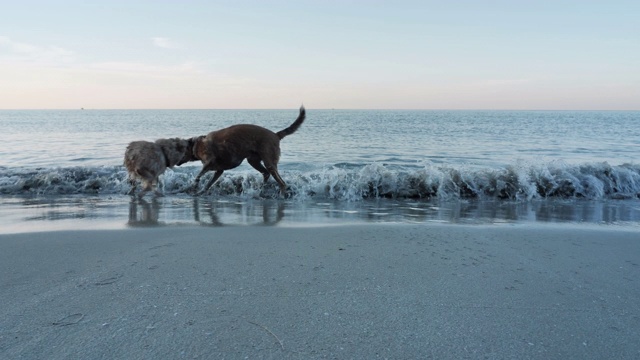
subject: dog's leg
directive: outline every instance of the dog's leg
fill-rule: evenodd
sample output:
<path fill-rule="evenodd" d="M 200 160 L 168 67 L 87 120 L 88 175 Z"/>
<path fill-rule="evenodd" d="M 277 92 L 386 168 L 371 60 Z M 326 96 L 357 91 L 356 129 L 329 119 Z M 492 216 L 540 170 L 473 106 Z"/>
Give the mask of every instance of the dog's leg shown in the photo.
<path fill-rule="evenodd" d="M 162 184 L 159 179 L 155 181 L 154 180 L 154 185 L 155 189 L 154 194 L 156 197 L 162 197 L 163 195 L 159 188 L 160 186 L 161 188 Z"/>
<path fill-rule="evenodd" d="M 274 178 L 280 186 L 280 192 L 282 196 L 286 196 L 286 184 L 281 177 L 278 172 L 277 163 L 278 165 L 278 157 L 277 155 L 274 157 L 267 157 L 263 159 L 265 166 L 267 170 Z"/>
<path fill-rule="evenodd" d="M 207 183 L 204 189 L 200 194 L 207 192 L 212 185 L 218 180 L 223 173 L 225 171 L 221 170 L 217 170 L 211 180 Z"/>
<path fill-rule="evenodd" d="M 254 157 L 250 157 L 248 158 L 247 159 L 248 163 L 255 169 L 260 172 L 263 176 L 265 184 L 267 182 L 270 176 L 269 171 L 261 164 L 261 160 L 258 158 Z"/>
<path fill-rule="evenodd" d="M 268 170 L 280 186 L 280 192 L 282 196 L 286 196 L 286 184 L 280 176 L 277 169 L 277 166 L 273 165 L 267 167 Z"/>
<path fill-rule="evenodd" d="M 144 182 L 144 186 L 140 193 L 138 194 L 138 198 L 142 199 L 144 195 L 152 189 L 152 182 L 148 180 L 145 179 L 143 182 Z"/>
<path fill-rule="evenodd" d="M 152 190 L 154 179 L 155 178 L 154 174 L 147 169 L 145 168 L 139 168 L 137 169 L 136 170 L 136 175 L 141 181 L 143 185 L 143 189 L 141 191 L 138 195 L 138 198 L 142 198 L 145 194 L 147 192 L 151 190 Z"/>
<path fill-rule="evenodd" d="M 193 186 L 187 191 L 191 194 L 196 194 L 201 177 L 209 171 L 211 170 L 210 168 L 210 164 L 205 164 L 202 169 L 195 178 Z"/>
<path fill-rule="evenodd" d="M 137 182 L 134 178 L 130 177 L 128 180 L 129 183 L 131 188 L 127 194 L 128 195 L 133 195 L 135 192 L 137 186 Z"/>

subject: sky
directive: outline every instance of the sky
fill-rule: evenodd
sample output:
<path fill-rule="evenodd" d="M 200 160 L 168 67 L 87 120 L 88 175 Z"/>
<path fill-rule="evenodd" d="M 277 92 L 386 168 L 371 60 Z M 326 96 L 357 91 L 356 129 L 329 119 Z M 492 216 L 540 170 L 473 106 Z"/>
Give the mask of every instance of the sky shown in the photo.
<path fill-rule="evenodd" d="M 315 1 L 214 1 L 60 0 L 56 1 L 0 0 L 0 109 L 295 109 L 303 103 L 307 108 L 324 109 L 522 109 L 545 110 L 640 110 L 640 1 L 487 0 L 481 1 L 379 1 L 335 0 Z"/>

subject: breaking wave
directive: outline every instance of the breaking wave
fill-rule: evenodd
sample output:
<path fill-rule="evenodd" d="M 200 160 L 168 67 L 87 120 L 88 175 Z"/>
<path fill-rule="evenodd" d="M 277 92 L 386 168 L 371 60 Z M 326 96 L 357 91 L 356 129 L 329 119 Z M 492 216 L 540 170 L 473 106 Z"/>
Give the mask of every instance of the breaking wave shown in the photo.
<path fill-rule="evenodd" d="M 612 166 L 607 163 L 572 165 L 556 162 L 541 164 L 518 162 L 502 168 L 480 168 L 469 166 L 447 166 L 431 164 L 413 168 L 397 168 L 378 163 L 363 165 L 335 165 L 313 170 L 285 170 L 281 172 L 290 189 L 290 195 L 297 199 L 318 198 L 353 201 L 371 198 L 382 198 L 499 199 L 525 201 L 544 198 L 623 199 L 640 198 L 640 164 L 627 164 Z M 103 194 L 126 194 L 129 190 L 126 171 L 123 166 L 75 167 L 28 169 L 0 168 L 0 194 L 10 195 Z M 254 170 L 236 170 L 227 171 L 208 193 L 220 196 L 278 197 L 278 186 L 272 179 L 263 187 L 262 176 Z M 199 167 L 183 167 L 167 171 L 161 178 L 161 190 L 166 194 L 185 194 L 199 171 Z M 202 179 L 204 185 L 212 173 Z"/>

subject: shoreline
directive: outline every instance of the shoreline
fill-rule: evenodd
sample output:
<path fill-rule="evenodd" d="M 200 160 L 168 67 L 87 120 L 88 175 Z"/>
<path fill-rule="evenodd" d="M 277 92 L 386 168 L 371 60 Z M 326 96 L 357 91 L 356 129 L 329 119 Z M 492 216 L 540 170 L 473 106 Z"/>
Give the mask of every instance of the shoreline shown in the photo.
<path fill-rule="evenodd" d="M 640 243 L 636 231 L 567 227 L 525 226 L 493 226 L 363 224 L 325 227 L 243 226 L 210 227 L 176 226 L 110 230 L 80 230 L 0 235 L 0 270 L 4 275 L 1 280 L 0 357 L 9 359 L 24 358 L 248 358 L 298 359 L 319 358 L 530 358 L 631 359 L 640 356 L 640 309 Z"/>

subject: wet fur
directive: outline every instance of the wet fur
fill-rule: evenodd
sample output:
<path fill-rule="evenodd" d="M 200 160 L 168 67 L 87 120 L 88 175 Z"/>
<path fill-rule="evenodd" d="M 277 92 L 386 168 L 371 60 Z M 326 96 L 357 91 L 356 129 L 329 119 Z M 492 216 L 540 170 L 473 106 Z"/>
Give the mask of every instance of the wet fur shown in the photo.
<path fill-rule="evenodd" d="M 262 174 L 265 182 L 272 176 L 279 183 L 281 194 L 284 195 L 286 190 L 286 184 L 279 175 L 277 167 L 280 156 L 280 140 L 286 136 L 294 133 L 304 122 L 306 115 L 306 111 L 302 105 L 297 119 L 287 128 L 276 133 L 260 126 L 245 124 L 235 125 L 219 130 L 211 132 L 205 136 L 194 138 L 194 146 L 192 152 L 195 159 L 200 160 L 203 164 L 203 168 L 197 176 L 192 190 L 196 191 L 201 178 L 207 171 L 215 171 L 214 175 L 201 192 L 206 192 L 219 178 L 225 170 L 233 169 L 238 166 L 246 159 L 251 166 Z"/>
<path fill-rule="evenodd" d="M 155 188 L 155 194 L 160 195 L 157 189 L 158 177 L 164 173 L 167 167 L 171 167 L 182 164 L 193 159 L 192 151 L 193 147 L 193 142 L 188 139 L 172 138 L 170 139 L 159 139 L 154 142 L 144 141 L 136 141 L 132 142 L 127 146 L 124 157 L 124 164 L 129 174 L 129 180 L 131 187 L 129 194 L 134 194 L 139 180 L 143 185 L 143 189 L 137 196 L 142 197 L 145 193 Z"/>

